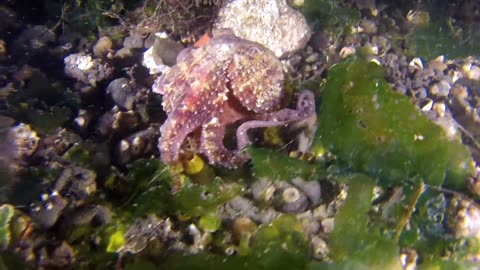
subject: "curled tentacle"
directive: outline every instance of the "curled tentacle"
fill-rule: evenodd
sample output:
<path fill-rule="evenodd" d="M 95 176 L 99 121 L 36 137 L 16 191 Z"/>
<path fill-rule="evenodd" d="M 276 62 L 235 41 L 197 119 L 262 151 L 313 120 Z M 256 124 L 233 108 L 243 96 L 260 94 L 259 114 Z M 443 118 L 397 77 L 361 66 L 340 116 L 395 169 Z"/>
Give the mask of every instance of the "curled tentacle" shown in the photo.
<path fill-rule="evenodd" d="M 297 103 L 297 109 L 283 109 L 277 112 L 273 113 L 264 114 L 259 117 L 262 120 L 256 120 L 248 121 L 239 126 L 236 133 L 237 139 L 237 148 L 239 151 L 251 143 L 247 133 L 248 130 L 254 128 L 262 128 L 280 126 L 288 124 L 292 122 L 296 122 L 305 120 L 311 117 L 315 114 L 315 99 L 314 95 L 311 91 L 305 90 L 300 93 Z"/>

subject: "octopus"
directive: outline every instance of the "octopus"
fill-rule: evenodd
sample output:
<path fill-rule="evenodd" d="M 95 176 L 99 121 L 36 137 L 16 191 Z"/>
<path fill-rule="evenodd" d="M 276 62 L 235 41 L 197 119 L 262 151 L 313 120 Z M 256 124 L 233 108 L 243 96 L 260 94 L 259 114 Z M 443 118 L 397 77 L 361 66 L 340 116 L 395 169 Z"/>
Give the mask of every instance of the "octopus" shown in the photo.
<path fill-rule="evenodd" d="M 178 55 L 176 65 L 156 79 L 152 88 L 154 92 L 162 95 L 162 106 L 168 117 L 160 129 L 161 134 L 158 145 L 162 161 L 168 164 L 174 164 L 179 161 L 186 141 L 189 137 L 197 142 L 195 151 L 206 157 L 210 164 L 231 168 L 235 168 L 248 161 L 248 156 L 240 150 L 251 143 L 247 131 L 254 128 L 279 126 L 298 121 L 305 120 L 315 114 L 315 102 L 313 93 L 307 90 L 298 94 L 297 109 L 281 108 L 285 92 L 283 88 L 284 76 L 282 64 L 272 51 L 258 43 L 236 37 L 229 29 L 217 30 L 205 45 L 197 48 L 186 48 Z M 236 130 L 237 148 L 232 150 L 225 146 L 224 139 L 228 126 L 234 123 L 241 123 Z"/>

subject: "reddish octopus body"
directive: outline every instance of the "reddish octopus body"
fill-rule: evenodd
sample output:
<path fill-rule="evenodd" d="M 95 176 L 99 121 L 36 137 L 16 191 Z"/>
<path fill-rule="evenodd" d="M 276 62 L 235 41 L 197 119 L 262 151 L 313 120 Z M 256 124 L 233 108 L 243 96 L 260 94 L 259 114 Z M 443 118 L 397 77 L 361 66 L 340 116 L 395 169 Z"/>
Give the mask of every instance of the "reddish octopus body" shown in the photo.
<path fill-rule="evenodd" d="M 297 109 L 285 109 L 278 111 L 283 97 L 283 71 L 281 62 L 277 59 L 272 51 L 257 43 L 236 37 L 228 29 L 218 32 L 206 45 L 196 49 L 186 49 L 180 53 L 175 66 L 156 80 L 152 91 L 163 95 L 163 108 L 169 116 L 161 128 L 161 137 L 158 145 L 162 160 L 167 163 L 172 164 L 179 160 L 179 155 L 186 138 L 200 128 L 198 151 L 208 159 L 209 163 L 234 168 L 246 162 L 246 157 L 238 151 L 249 143 L 246 131 L 251 128 L 277 126 L 290 122 L 302 120 L 314 114 L 314 98 L 312 92 L 304 91 L 299 98 Z M 237 150 L 228 150 L 223 143 L 226 126 L 240 120 L 245 121 L 237 130 Z"/>

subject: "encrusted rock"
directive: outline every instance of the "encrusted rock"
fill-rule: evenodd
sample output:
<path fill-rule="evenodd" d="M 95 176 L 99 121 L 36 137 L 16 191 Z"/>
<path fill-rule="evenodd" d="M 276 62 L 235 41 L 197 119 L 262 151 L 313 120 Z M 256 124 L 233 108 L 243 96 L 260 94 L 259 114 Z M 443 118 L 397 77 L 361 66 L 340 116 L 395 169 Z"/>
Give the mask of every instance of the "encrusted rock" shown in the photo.
<path fill-rule="evenodd" d="M 27 157 L 33 154 L 37 148 L 40 139 L 37 135 L 36 131 L 32 130 L 30 126 L 22 123 L 21 123 L 11 129 L 11 133 L 14 138 L 17 152 L 19 157 Z"/>
<path fill-rule="evenodd" d="M 96 174 L 94 171 L 90 170 L 80 167 L 72 166 L 73 167 L 68 167 L 64 170 L 62 172 L 57 179 L 53 188 L 56 191 L 61 195 L 71 200 L 84 200 L 89 196 L 96 191 Z"/>
<path fill-rule="evenodd" d="M 82 53 L 76 53 L 68 56 L 64 59 L 65 67 L 65 73 L 69 76 L 78 80 L 84 83 L 94 86 L 99 82 L 110 77 L 113 72 L 113 67 L 107 63 L 104 62 L 99 59 L 94 59 L 89 55 Z"/>
<path fill-rule="evenodd" d="M 309 27 L 305 19 L 301 13 L 288 6 L 285 0 L 230 0 L 223 6 L 219 13 L 219 16 L 214 26 L 214 29 L 228 28 L 232 29 L 235 35 L 241 38 L 257 42 L 265 46 L 274 52 L 277 57 L 285 57 L 305 46 L 311 35 Z"/>

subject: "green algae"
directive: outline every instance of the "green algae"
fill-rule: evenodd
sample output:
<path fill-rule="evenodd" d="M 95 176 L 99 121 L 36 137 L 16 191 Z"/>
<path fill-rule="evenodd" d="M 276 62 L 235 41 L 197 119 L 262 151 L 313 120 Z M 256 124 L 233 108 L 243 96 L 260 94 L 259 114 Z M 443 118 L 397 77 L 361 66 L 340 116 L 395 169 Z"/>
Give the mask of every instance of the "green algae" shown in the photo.
<path fill-rule="evenodd" d="M 473 161 L 468 149 L 459 142 L 449 140 L 442 129 L 424 117 L 404 95 L 394 92 L 384 78 L 383 69 L 376 64 L 360 58 L 352 57 L 331 68 L 326 82 L 323 87 L 322 102 L 318 114 L 319 124 L 312 150 L 315 151 L 324 147 L 336 155 L 351 170 L 365 173 L 378 179 L 378 183 L 383 186 L 399 185 L 408 181 L 416 182 L 423 181 L 428 185 L 440 186 L 445 183 L 448 188 L 463 189 L 465 178 L 473 172 Z"/>
<path fill-rule="evenodd" d="M 170 192 L 174 187 L 174 175 L 171 174 L 170 168 L 158 160 L 147 160 L 143 159 L 135 162 L 129 166 L 131 170 L 128 176 L 131 182 L 135 187 L 135 191 L 128 203 L 131 207 L 131 211 L 136 216 L 140 216 L 152 213 L 156 214 L 160 213 L 179 214 L 191 217 L 197 217 L 209 214 L 216 211 L 218 207 L 227 201 L 240 194 L 242 190 L 241 185 L 234 183 L 224 184 L 221 178 L 217 177 L 210 183 L 203 185 L 193 183 L 186 177 L 182 177 L 182 185 L 177 192 Z"/>
<path fill-rule="evenodd" d="M 478 25 L 470 24 L 465 26 L 463 32 L 454 32 L 454 31 L 448 21 L 438 21 L 429 24 L 423 27 L 419 27 L 406 37 L 409 47 L 412 53 L 425 59 L 426 60 L 430 60 L 442 55 L 450 59 L 467 57 L 467 56 L 480 54 L 480 47 L 476 42 L 480 36 L 480 31 L 478 31 Z"/>
<path fill-rule="evenodd" d="M 207 185 L 199 185 L 190 183 L 183 187 L 182 190 L 175 194 L 172 201 L 172 206 L 179 212 L 191 216 L 202 216 L 216 211 L 218 207 L 241 193 L 242 188 L 239 184 L 223 185 L 221 178 L 216 178 L 213 182 Z"/>
<path fill-rule="evenodd" d="M 320 29 L 325 30 L 325 29 L 335 35 L 340 35 L 347 31 L 351 25 L 360 19 L 360 11 L 354 8 L 342 6 L 341 1 L 335 0 L 305 0 L 303 6 L 303 13 L 309 22 L 314 25 L 314 29 Z"/>
<path fill-rule="evenodd" d="M 265 224 L 260 226 L 257 232 L 253 237 L 252 242 L 246 255 L 242 256 L 226 256 L 211 254 L 201 254 L 189 256 L 182 256 L 178 255 L 170 256 L 162 266 L 162 269 L 305 269 L 310 257 L 309 247 L 301 231 L 300 225 L 294 216 L 286 215 L 282 215 L 269 224 Z"/>
<path fill-rule="evenodd" d="M 361 266 L 367 269 L 402 269 L 399 258 L 399 248 L 394 241 L 383 235 L 377 230 L 368 225 L 368 214 L 373 198 L 373 189 L 375 185 L 375 181 L 367 176 L 362 174 L 354 174 L 339 180 L 349 184 L 349 191 L 344 206 L 337 213 L 335 217 L 335 224 L 334 229 L 330 237 L 330 246 L 331 254 L 340 269 L 354 269 Z"/>
<path fill-rule="evenodd" d="M 299 177 L 305 180 L 317 180 L 326 174 L 323 167 L 318 164 L 309 163 L 303 160 L 292 158 L 283 153 L 270 149 L 249 147 L 248 152 L 251 158 L 255 177 L 260 178 L 265 178 L 274 181 L 288 181 L 293 179 Z"/>

